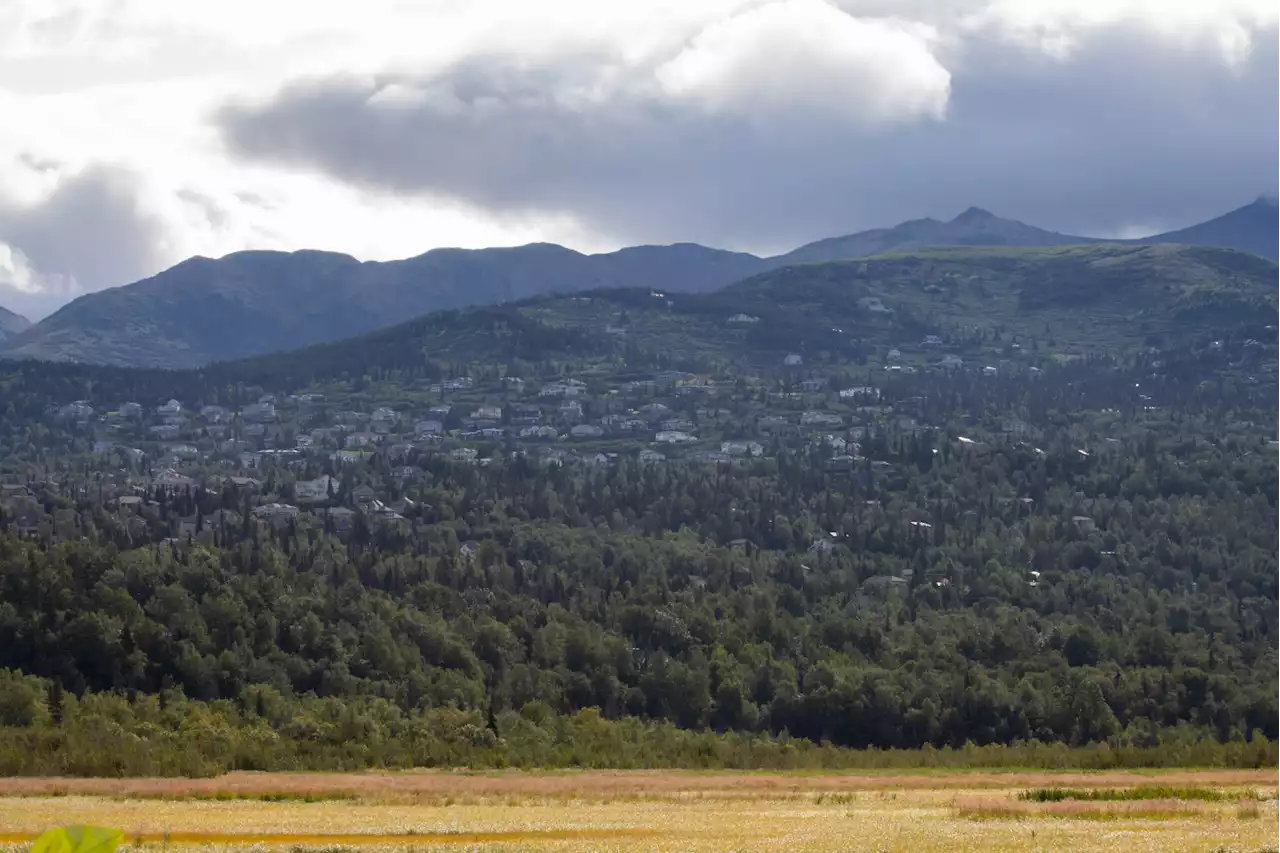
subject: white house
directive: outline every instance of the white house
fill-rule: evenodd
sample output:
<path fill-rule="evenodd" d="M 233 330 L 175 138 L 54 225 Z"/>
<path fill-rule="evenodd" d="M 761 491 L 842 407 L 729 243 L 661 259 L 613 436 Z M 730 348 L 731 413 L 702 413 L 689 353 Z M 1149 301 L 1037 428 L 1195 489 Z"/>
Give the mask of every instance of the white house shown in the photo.
<path fill-rule="evenodd" d="M 721 443 L 721 452 L 731 457 L 750 456 L 761 456 L 764 452 L 764 448 L 760 443 L 753 441 L 726 441 Z"/>
<path fill-rule="evenodd" d="M 270 503 L 252 509 L 252 516 L 256 519 L 263 521 L 274 526 L 278 526 L 286 524 L 297 519 L 299 515 L 299 508 L 293 505 L 278 503 Z"/>
<path fill-rule="evenodd" d="M 300 481 L 295 484 L 294 489 L 295 498 L 301 501 L 322 501 L 328 499 L 331 492 L 336 493 L 339 487 L 338 479 L 325 475 L 314 480 Z"/>
<path fill-rule="evenodd" d="M 262 423 L 276 419 L 276 410 L 273 402 L 261 402 L 244 406 L 241 413 L 244 420 L 253 423 Z"/>
<path fill-rule="evenodd" d="M 877 388 L 869 386 L 854 386 L 840 391 L 838 396 L 842 399 L 858 399 L 862 398 L 871 399 L 879 399 L 880 393 Z"/>
<path fill-rule="evenodd" d="M 801 416 L 800 425 L 809 426 L 837 427 L 843 425 L 843 419 L 840 415 L 815 411 L 806 411 Z"/>

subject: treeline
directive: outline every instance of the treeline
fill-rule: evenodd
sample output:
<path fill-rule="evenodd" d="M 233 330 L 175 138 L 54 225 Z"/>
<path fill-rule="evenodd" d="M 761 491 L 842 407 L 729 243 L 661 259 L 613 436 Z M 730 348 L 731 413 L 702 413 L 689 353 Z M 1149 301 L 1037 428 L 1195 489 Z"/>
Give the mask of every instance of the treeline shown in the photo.
<path fill-rule="evenodd" d="M 1108 769 L 1182 766 L 1187 767 L 1260 768 L 1277 764 L 1277 745 L 1263 736 L 1221 743 L 1191 728 L 1165 731 L 1157 743 L 1138 744 L 1123 734 L 1083 747 L 1039 742 L 901 750 L 854 750 L 792 737 L 688 730 L 633 718 L 608 720 L 596 708 L 559 716 L 540 701 L 494 715 L 448 707 L 408 713 L 384 699 L 286 698 L 267 686 L 247 690 L 238 701 L 197 702 L 172 689 L 155 695 L 85 694 L 79 698 L 59 693 L 51 682 L 0 670 L 0 708 L 10 725 L 0 726 L 0 775 L 87 776 L 211 776 L 238 770 L 285 771 L 341 771 L 419 767 L 812 770 L 945 768 Z"/>

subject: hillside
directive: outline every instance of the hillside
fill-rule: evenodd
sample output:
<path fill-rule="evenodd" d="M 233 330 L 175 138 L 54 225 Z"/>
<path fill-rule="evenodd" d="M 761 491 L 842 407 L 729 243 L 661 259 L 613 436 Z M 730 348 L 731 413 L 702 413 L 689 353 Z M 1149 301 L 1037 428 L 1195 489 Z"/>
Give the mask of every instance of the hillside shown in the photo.
<path fill-rule="evenodd" d="M 1182 229 L 1152 236 L 1139 241 L 1149 243 L 1174 243 L 1216 246 L 1236 249 L 1276 260 L 1280 255 L 1280 216 L 1275 198 L 1259 197 L 1254 202 L 1208 221 Z"/>
<path fill-rule="evenodd" d="M 355 335 L 433 311 L 521 299 L 551 292 L 571 292 L 604 287 L 660 286 L 689 291 L 713 289 L 759 271 L 763 262 L 753 256 L 688 245 L 634 247 L 604 255 L 584 255 L 556 245 L 536 244 L 520 247 L 477 250 L 439 249 L 402 261 L 362 263 L 346 255 L 324 252 L 239 252 L 220 259 L 192 258 L 145 281 L 80 297 L 8 344 L 7 356 L 137 366 L 185 367 L 273 351 L 289 350 Z"/>
<path fill-rule="evenodd" d="M 1277 322 L 1276 264 L 1245 253 L 1202 247 L 1099 244 L 1088 246 L 1027 248 L 990 247 L 948 248 L 877 256 L 858 260 L 798 265 L 763 273 L 710 294 L 655 294 L 647 289 L 614 289 L 532 299 L 519 303 L 432 314 L 352 339 L 225 365 L 238 378 L 254 382 L 289 376 L 304 384 L 312 379 L 411 368 L 427 358 L 445 363 L 476 359 L 535 362 L 562 357 L 601 359 L 636 370 L 669 365 L 695 370 L 717 365 L 778 366 L 785 355 L 856 359 L 897 347 L 908 361 L 935 362 L 946 352 L 993 358 L 1014 339 L 1037 339 L 1053 347 L 1039 356 L 1097 353 L 1118 354 L 1245 330 L 1263 337 L 1263 326 Z M 943 336 L 946 348 L 920 346 L 925 335 Z"/>
<path fill-rule="evenodd" d="M 0 343 L 5 341 L 19 334 L 32 325 L 30 321 L 22 316 L 0 306 Z"/>
<path fill-rule="evenodd" d="M 791 267 L 758 276 L 717 293 L 727 307 L 764 317 L 758 327 L 767 328 L 770 308 L 774 317 L 801 317 L 813 328 L 835 325 L 848 334 L 893 343 L 915 333 L 1000 333 L 1004 336 L 1049 338 L 1078 351 L 1117 354 L 1134 348 L 1276 322 L 1276 263 L 1240 252 L 1199 246 L 1097 244 L 1088 246 L 943 248 L 891 254 L 859 260 Z M 805 337 L 789 346 L 821 346 Z M 866 307 L 878 300 L 884 311 Z"/>

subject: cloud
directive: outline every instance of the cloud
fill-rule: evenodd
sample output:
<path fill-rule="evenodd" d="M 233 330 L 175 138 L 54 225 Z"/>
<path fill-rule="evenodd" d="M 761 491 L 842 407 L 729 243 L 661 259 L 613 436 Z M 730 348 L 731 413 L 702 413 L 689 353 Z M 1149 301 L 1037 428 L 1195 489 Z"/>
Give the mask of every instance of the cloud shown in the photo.
<path fill-rule="evenodd" d="M 138 208 L 139 178 L 127 169 L 95 165 L 63 177 L 45 199 L 29 205 L 0 204 L 0 288 L 6 290 L 0 302 L 11 310 L 38 316 L 82 292 L 143 277 L 154 270 L 162 225 Z"/>
<path fill-rule="evenodd" d="M 694 239 L 729 246 L 780 250 L 798 241 L 923 215 L 945 215 L 975 204 L 1058 229 L 1103 233 L 1143 223 L 1185 224 L 1235 205 L 1276 184 L 1277 110 L 1275 23 L 1258 5 L 1201 4 L 1181 13 L 1167 4 L 1034 2 L 882 4 L 882 14 L 813 0 L 782 0 L 737 6 L 718 19 L 692 21 L 637 56 L 608 41 L 533 54 L 518 49 L 472 54 L 441 69 L 358 76 L 324 76 L 290 84 L 266 101 L 227 107 L 218 119 L 230 151 L 251 161 L 310 169 L 356 186 L 465 204 L 495 216 L 561 215 L 618 242 Z"/>
<path fill-rule="evenodd" d="M 937 121 L 945 113 L 950 77 L 930 52 L 927 29 L 890 20 L 858 21 L 819 0 L 788 0 L 747 9 L 697 30 L 687 42 L 677 37 L 641 56 L 625 59 L 604 49 L 546 52 L 537 57 L 487 53 L 464 58 L 437 75 L 328 78 L 294 85 L 265 108 L 229 108 L 222 117 L 227 138 L 236 151 L 278 163 L 311 165 L 359 185 L 453 199 L 498 215 L 568 214 L 617 240 L 648 233 L 647 222 L 666 221 L 671 227 L 662 237 L 683 240 L 700 215 L 716 214 L 713 197 L 733 206 L 756 195 L 744 184 L 760 180 L 746 171 L 791 157 L 798 141 L 793 129 L 831 139 L 881 133 L 897 125 Z M 688 210 L 689 218 L 671 214 L 674 206 Z"/>
<path fill-rule="evenodd" d="M 727 114 L 750 120 L 757 117 L 830 118 L 854 128 L 944 117 L 951 77 L 930 50 L 931 31 L 927 27 L 886 19 L 858 19 L 820 0 L 785 0 L 756 7 L 708 26 L 696 34 L 687 48 L 653 72 L 661 92 L 677 101 L 686 101 L 711 114 Z"/>

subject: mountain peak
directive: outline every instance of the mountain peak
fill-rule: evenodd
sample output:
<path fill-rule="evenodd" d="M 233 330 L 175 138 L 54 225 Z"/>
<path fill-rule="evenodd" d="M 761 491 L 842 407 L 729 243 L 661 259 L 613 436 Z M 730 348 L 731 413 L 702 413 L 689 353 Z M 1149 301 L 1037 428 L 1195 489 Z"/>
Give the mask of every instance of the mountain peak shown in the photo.
<path fill-rule="evenodd" d="M 985 209 L 975 206 L 971 206 L 952 220 L 953 223 L 960 223 L 977 222 L 997 219 L 995 215 Z"/>

